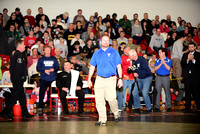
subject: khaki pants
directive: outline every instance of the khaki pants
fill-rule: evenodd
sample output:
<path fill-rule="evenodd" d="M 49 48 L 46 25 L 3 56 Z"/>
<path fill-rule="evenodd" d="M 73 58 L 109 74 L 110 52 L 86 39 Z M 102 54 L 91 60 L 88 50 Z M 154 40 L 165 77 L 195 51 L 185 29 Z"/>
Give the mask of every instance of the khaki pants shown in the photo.
<path fill-rule="evenodd" d="M 181 60 L 176 58 L 174 58 L 172 59 L 173 67 L 173 75 L 177 78 L 181 78 L 182 73 Z M 178 84 L 181 84 L 181 80 L 179 79 L 177 80 Z"/>
<path fill-rule="evenodd" d="M 95 92 L 95 96 L 96 106 L 98 113 L 99 117 L 99 121 L 104 122 L 108 121 L 107 120 L 106 108 L 105 104 L 105 100 L 107 100 L 110 106 L 112 113 L 114 113 L 114 115 L 118 115 L 119 114 L 118 109 L 118 103 L 116 97 L 116 76 L 111 77 L 107 78 L 103 78 L 97 75 L 94 87 Z"/>

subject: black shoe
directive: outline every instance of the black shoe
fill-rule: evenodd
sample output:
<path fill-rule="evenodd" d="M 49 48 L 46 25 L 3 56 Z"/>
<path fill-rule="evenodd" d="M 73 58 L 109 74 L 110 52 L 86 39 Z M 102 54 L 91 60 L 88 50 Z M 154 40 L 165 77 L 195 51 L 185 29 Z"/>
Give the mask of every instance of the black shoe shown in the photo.
<path fill-rule="evenodd" d="M 115 122 L 119 122 L 120 120 L 120 115 L 114 115 L 114 118 Z"/>
<path fill-rule="evenodd" d="M 99 121 L 95 123 L 95 126 L 106 126 L 106 123 Z"/>
<path fill-rule="evenodd" d="M 151 110 L 152 109 L 143 111 L 143 114 L 150 114 Z"/>
<path fill-rule="evenodd" d="M 60 114 L 63 115 L 69 115 L 69 111 L 64 111 Z"/>
<path fill-rule="evenodd" d="M 34 115 L 28 114 L 27 115 L 23 115 L 22 118 L 24 119 L 28 119 L 34 117 Z"/>
<path fill-rule="evenodd" d="M 13 118 L 9 115 L 5 114 L 0 116 L 3 117 L 5 119 L 13 120 Z"/>
<path fill-rule="evenodd" d="M 155 107 L 154 112 L 160 112 L 160 109 L 156 108 Z"/>
<path fill-rule="evenodd" d="M 167 108 L 166 112 L 172 112 L 172 109 L 171 108 Z"/>
<path fill-rule="evenodd" d="M 140 109 L 133 109 L 132 113 L 136 113 L 140 114 Z"/>

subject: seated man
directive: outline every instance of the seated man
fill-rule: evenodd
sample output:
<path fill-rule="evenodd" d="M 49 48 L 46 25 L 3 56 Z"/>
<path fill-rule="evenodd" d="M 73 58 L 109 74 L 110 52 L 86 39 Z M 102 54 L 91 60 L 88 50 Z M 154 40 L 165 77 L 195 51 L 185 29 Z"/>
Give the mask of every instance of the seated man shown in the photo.
<path fill-rule="evenodd" d="M 156 32 L 157 33 L 153 35 L 150 42 L 150 47 L 154 52 L 154 49 L 157 54 L 158 54 L 158 50 L 161 48 L 164 48 L 165 47 L 164 40 L 163 36 L 160 34 L 161 30 L 159 29 L 157 29 Z"/>
<path fill-rule="evenodd" d="M 63 108 L 63 114 L 65 115 L 69 114 L 68 107 L 67 108 L 66 98 L 67 94 L 73 97 L 77 96 L 78 98 L 78 102 L 79 108 L 78 113 L 79 115 L 83 114 L 83 110 L 84 98 L 85 94 L 83 90 L 81 90 L 83 84 L 80 76 L 78 71 L 71 69 L 71 65 L 73 65 L 68 61 L 64 63 L 64 71 L 58 74 L 56 81 L 56 85 L 59 89 L 60 93 L 59 94 L 60 98 Z"/>

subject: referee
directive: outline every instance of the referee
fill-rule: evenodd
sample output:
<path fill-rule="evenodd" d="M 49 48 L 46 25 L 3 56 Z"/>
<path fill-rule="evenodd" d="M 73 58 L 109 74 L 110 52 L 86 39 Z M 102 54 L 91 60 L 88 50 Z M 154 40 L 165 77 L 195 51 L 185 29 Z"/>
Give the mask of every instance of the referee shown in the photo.
<path fill-rule="evenodd" d="M 156 60 L 155 65 L 155 70 L 157 75 L 155 79 L 155 84 L 157 92 L 156 99 L 155 112 L 159 112 L 160 110 L 160 95 L 162 88 L 163 85 L 166 95 L 166 102 L 167 112 L 170 112 L 171 110 L 171 99 L 170 82 L 170 77 L 169 77 L 171 66 L 172 68 L 172 60 L 166 57 L 166 53 L 164 48 L 160 48 L 162 49 L 159 49 L 159 53 L 160 59 Z"/>
<path fill-rule="evenodd" d="M 23 119 L 31 118 L 34 116 L 29 114 L 26 105 L 26 96 L 24 90 L 23 84 L 26 80 L 26 67 L 23 55 L 22 54 L 22 53 L 25 49 L 24 41 L 20 40 L 17 40 L 15 43 L 16 51 L 13 52 L 10 58 L 10 67 L 11 81 L 13 85 L 13 90 L 11 94 L 12 95 L 9 101 L 8 100 L 8 105 L 5 106 L 4 112 L 2 116 L 6 119 L 12 119 L 11 115 L 10 115 L 13 105 L 15 105 L 16 101 L 19 100 L 22 110 L 22 115 Z"/>
<path fill-rule="evenodd" d="M 121 64 L 122 62 L 119 53 L 114 49 L 110 47 L 109 48 L 110 38 L 107 36 L 103 36 L 101 40 L 102 47 L 99 50 L 94 53 L 92 57 L 90 62 L 91 66 L 90 67 L 88 80 L 88 84 L 91 88 L 92 85 L 91 78 L 94 72 L 96 65 L 97 67 L 97 75 L 94 88 L 95 92 L 95 97 L 97 110 L 98 112 L 99 118 L 98 122 L 95 123 L 96 126 L 101 126 L 106 125 L 107 117 L 106 112 L 105 101 L 106 99 L 109 103 L 112 113 L 114 113 L 114 118 L 117 123 L 119 120 L 118 103 L 116 99 L 116 84 L 117 78 L 116 76 L 118 71 L 119 79 L 117 87 L 121 88 L 123 84 L 122 77 L 122 71 Z"/>

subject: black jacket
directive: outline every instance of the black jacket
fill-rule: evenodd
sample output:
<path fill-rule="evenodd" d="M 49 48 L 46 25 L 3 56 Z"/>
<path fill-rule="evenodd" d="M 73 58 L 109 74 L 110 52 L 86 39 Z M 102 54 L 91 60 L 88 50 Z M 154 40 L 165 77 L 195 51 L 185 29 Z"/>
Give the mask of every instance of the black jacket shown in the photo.
<path fill-rule="evenodd" d="M 195 81 L 198 81 L 200 78 L 199 79 L 200 73 L 200 53 L 196 51 L 194 53 L 194 59 L 196 60 L 195 64 L 190 60 L 188 64 L 187 61 L 187 60 L 189 52 L 188 53 L 184 53 L 181 61 L 182 68 L 184 79 L 190 78 L 188 77 L 191 76 L 191 79 Z M 191 74 L 189 73 L 191 70 Z"/>
<path fill-rule="evenodd" d="M 22 82 L 26 81 L 26 66 L 24 58 L 21 52 L 17 50 L 16 50 L 14 54 L 10 57 L 10 67 L 11 81 L 14 82 L 18 82 L 18 81 Z"/>
<path fill-rule="evenodd" d="M 70 91 L 71 81 L 71 72 L 69 73 L 65 71 L 63 71 L 57 75 L 56 82 L 56 86 L 60 89 L 58 90 L 62 90 L 63 87 L 65 87 L 69 89 Z M 83 84 L 80 76 L 80 74 L 77 82 L 77 86 L 80 86 L 82 89 Z"/>

